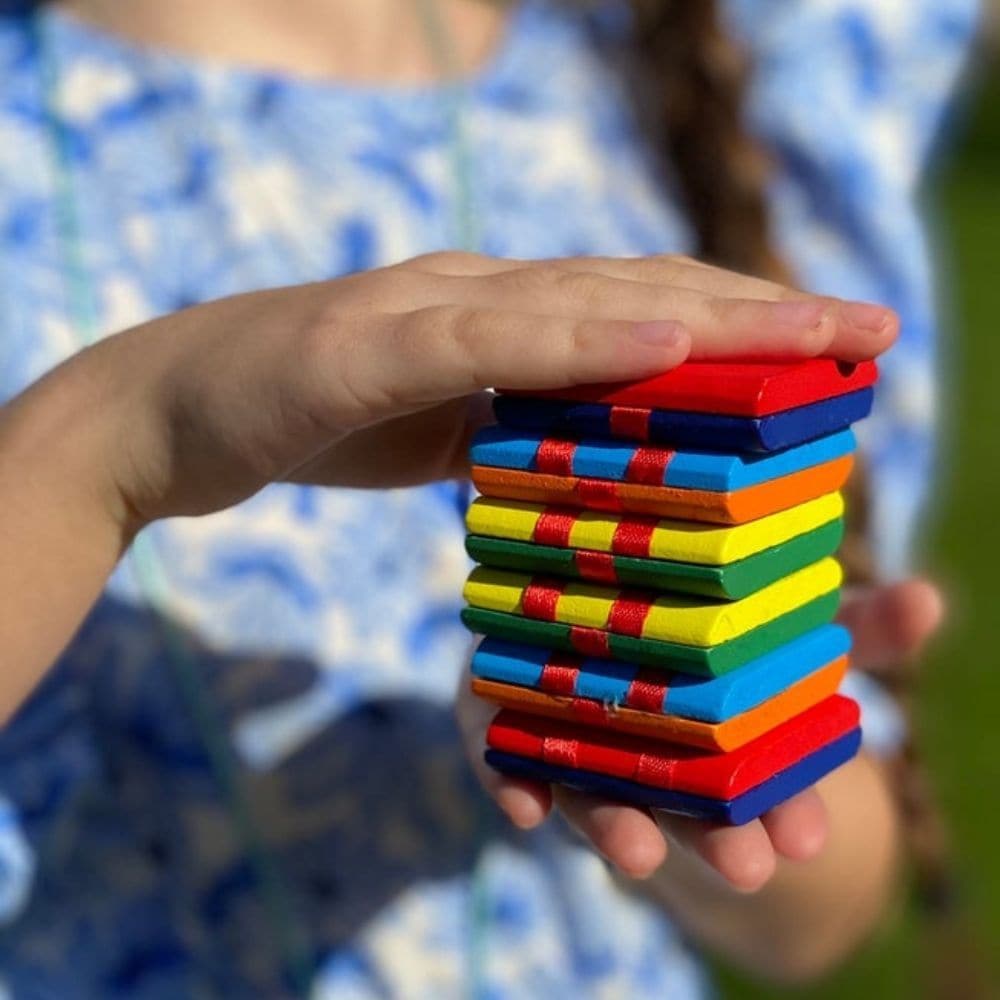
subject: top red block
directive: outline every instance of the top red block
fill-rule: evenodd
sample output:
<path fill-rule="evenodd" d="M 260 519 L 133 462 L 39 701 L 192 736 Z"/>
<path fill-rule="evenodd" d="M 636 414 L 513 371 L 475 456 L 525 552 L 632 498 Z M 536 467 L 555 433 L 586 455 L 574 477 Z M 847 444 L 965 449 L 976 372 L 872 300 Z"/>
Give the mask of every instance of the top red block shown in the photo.
<path fill-rule="evenodd" d="M 821 358 L 789 362 L 688 362 L 662 375 L 629 383 L 599 384 L 539 392 L 512 391 L 513 395 L 748 417 L 761 417 L 870 387 L 877 380 L 877 367 L 873 360 L 852 364 Z"/>

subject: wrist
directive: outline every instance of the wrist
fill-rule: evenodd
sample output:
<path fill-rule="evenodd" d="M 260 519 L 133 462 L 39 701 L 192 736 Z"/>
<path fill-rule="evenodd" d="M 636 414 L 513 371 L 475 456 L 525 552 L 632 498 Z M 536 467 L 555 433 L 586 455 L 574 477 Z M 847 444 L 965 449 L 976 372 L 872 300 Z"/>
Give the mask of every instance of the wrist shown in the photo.
<path fill-rule="evenodd" d="M 76 523 L 88 530 L 91 540 L 114 544 L 117 558 L 144 524 L 127 502 L 127 494 L 121 487 L 119 453 L 125 434 L 120 402 L 86 351 L 50 372 L 0 410 L 0 483 L 6 495 L 17 495 L 36 518 L 50 516 L 62 524 Z"/>

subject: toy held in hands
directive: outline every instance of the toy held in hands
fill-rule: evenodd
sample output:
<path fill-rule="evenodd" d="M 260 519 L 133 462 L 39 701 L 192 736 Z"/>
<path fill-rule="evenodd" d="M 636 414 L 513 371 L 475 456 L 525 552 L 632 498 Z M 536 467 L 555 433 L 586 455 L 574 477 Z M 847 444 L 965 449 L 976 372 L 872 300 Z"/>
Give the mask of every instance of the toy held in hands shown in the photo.
<path fill-rule="evenodd" d="M 510 776 L 557 783 L 623 801 L 729 824 L 745 823 L 809 786 L 856 754 L 860 741 L 857 705 L 836 693 L 848 666 L 849 636 L 832 622 L 842 576 L 833 555 L 843 535 L 843 501 L 838 492 L 850 472 L 856 443 L 849 424 L 869 413 L 877 373 L 873 362 L 850 367 L 821 359 L 788 363 L 688 363 L 662 376 L 624 385 L 591 386 L 534 395 L 501 393 L 493 406 L 500 425 L 483 430 L 472 444 L 473 481 L 483 494 L 467 512 L 467 550 L 479 563 L 466 584 L 466 626 L 487 636 L 472 664 L 474 694 L 503 707 L 487 733 L 487 763 Z"/>

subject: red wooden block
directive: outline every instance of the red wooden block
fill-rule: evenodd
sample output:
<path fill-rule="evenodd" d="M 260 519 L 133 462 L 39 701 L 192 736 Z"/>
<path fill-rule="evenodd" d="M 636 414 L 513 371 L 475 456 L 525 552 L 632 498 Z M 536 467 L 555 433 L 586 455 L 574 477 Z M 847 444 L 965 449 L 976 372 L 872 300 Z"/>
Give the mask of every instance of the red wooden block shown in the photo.
<path fill-rule="evenodd" d="M 722 754 L 678 745 L 658 744 L 646 739 L 502 709 L 486 733 L 489 748 L 561 766 L 593 771 L 650 786 L 724 800 L 738 796 L 855 728 L 859 720 L 859 706 L 852 700 L 836 694 L 737 749 Z"/>
<path fill-rule="evenodd" d="M 631 383 L 601 384 L 538 392 L 513 391 L 508 394 L 651 408 L 737 416 L 761 417 L 873 386 L 877 378 L 877 366 L 872 360 L 850 365 L 830 359 L 821 358 L 786 362 L 688 362 L 664 374 Z"/>

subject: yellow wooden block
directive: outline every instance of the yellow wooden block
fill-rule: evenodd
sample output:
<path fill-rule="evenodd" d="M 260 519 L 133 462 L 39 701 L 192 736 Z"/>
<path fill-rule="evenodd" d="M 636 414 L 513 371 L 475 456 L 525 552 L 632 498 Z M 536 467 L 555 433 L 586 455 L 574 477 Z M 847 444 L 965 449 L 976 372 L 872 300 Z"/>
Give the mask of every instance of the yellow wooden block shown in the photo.
<path fill-rule="evenodd" d="M 615 600 L 619 593 L 617 588 L 570 581 L 566 585 L 557 605 L 556 620 L 576 625 L 600 628 L 605 628 Z"/>
<path fill-rule="evenodd" d="M 570 532 L 569 542 L 571 548 L 592 549 L 597 551 L 612 552 L 613 540 L 621 518 L 597 511 L 582 511 Z"/>
<path fill-rule="evenodd" d="M 660 639 L 698 646 L 714 646 L 742 635 L 837 588 L 842 581 L 842 569 L 835 559 L 827 558 L 794 573 L 740 600 L 707 605 L 697 603 L 697 598 L 661 597 L 656 599 L 645 620 L 642 638 Z"/>
<path fill-rule="evenodd" d="M 716 602 L 697 597 L 669 594 L 658 596 L 650 604 L 641 628 L 641 637 L 702 647 L 714 646 L 731 640 L 836 589 L 842 581 L 842 571 L 835 559 L 827 558 L 792 574 L 742 599 L 729 602 Z M 572 625 L 608 629 L 613 609 L 622 592 L 616 588 L 577 582 L 566 582 L 554 603 L 552 620 Z M 477 566 L 471 573 L 464 590 L 465 599 L 475 607 L 512 614 L 523 614 L 522 595 L 533 579 L 531 575 Z"/>
<path fill-rule="evenodd" d="M 843 516 L 844 502 L 840 493 L 831 493 L 798 506 L 740 525 L 725 527 L 687 522 L 664 522 L 654 531 L 650 549 L 650 557 L 664 559 L 722 565 L 741 560 L 819 527 Z"/>
<path fill-rule="evenodd" d="M 521 600 L 524 590 L 532 580 L 531 574 L 508 572 L 477 565 L 470 574 L 463 589 L 463 597 L 470 605 L 488 610 L 514 614 L 522 614 Z"/>
<path fill-rule="evenodd" d="M 539 517 L 544 510 L 544 505 L 485 497 L 479 497 L 469 506 L 466 516 L 466 527 L 469 534 L 509 539 L 526 542 L 532 542 L 534 529 Z"/>
<path fill-rule="evenodd" d="M 724 565 L 743 559 L 813 530 L 842 516 L 845 504 L 840 493 L 830 493 L 792 508 L 741 525 L 723 526 L 687 521 L 661 519 L 652 532 L 648 554 L 649 558 L 715 565 Z M 531 542 L 538 519 L 546 509 L 546 505 L 481 497 L 470 506 L 466 520 L 468 531 L 473 534 Z M 569 533 L 569 547 L 611 552 L 615 534 L 622 517 L 598 511 L 581 511 Z"/>

